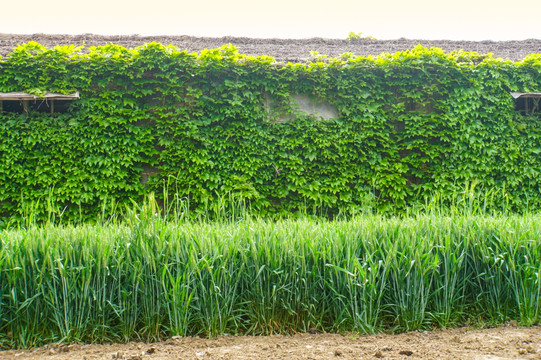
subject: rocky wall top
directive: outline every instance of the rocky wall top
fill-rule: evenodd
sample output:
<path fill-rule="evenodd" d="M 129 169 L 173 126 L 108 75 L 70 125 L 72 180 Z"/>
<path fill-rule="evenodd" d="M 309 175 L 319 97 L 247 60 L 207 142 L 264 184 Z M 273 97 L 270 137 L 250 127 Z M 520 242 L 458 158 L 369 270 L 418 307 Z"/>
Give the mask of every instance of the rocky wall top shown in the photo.
<path fill-rule="evenodd" d="M 468 41 L 401 39 L 393 40 L 380 40 L 364 38 L 351 40 L 315 38 L 305 39 L 261 39 L 241 37 L 223 37 L 219 38 L 184 36 L 155 36 L 123 35 L 107 36 L 91 34 L 69 35 L 31 34 L 33 35 L 0 34 L 0 55 L 4 56 L 12 51 L 15 46 L 31 41 L 35 41 L 47 47 L 75 44 L 75 45 L 96 46 L 112 43 L 129 48 L 133 48 L 154 41 L 167 45 L 171 44 L 183 50 L 199 52 L 203 49 L 217 48 L 225 44 L 230 43 L 238 48 L 240 53 L 251 55 L 269 55 L 282 62 L 300 62 L 310 58 L 310 51 L 316 51 L 322 54 L 336 57 L 346 52 L 351 52 L 357 56 L 378 55 L 385 52 L 392 53 L 412 48 L 419 44 L 427 48 L 434 47 L 442 48 L 446 53 L 455 50 L 475 51 L 483 54 L 493 53 L 494 57 L 512 60 L 519 60 L 532 53 L 541 53 L 541 39 L 532 39 L 517 41 Z"/>

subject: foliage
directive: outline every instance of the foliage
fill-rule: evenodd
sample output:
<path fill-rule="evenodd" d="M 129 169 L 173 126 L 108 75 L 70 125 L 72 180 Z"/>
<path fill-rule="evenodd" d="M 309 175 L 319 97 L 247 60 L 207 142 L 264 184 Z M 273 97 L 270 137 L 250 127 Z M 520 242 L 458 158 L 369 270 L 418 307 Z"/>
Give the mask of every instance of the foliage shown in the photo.
<path fill-rule="evenodd" d="M 266 334 L 306 332 L 314 327 L 320 331 L 373 333 L 380 331 L 404 331 L 471 324 L 497 325 L 513 319 L 528 327 L 541 321 L 541 220 L 537 214 L 492 216 L 431 211 L 400 218 L 366 214 L 347 220 L 329 221 L 306 218 L 273 221 L 247 218 L 209 223 L 184 221 L 179 212 L 170 222 L 156 212 L 158 204 L 151 199 L 141 206 L 134 205 L 122 223 L 111 222 L 100 225 L 56 226 L 52 224 L 0 231 L 0 348 L 29 347 L 51 342 L 102 342 L 158 339 L 175 335 Z"/>
<path fill-rule="evenodd" d="M 356 32 L 358 33 L 352 32 L 350 32 L 347 37 L 346 39 L 349 40 L 366 39 L 370 39 L 375 40 L 377 39 L 371 36 L 363 36 L 363 33 L 361 32 Z"/>
<path fill-rule="evenodd" d="M 0 62 L 0 91 L 52 92 L 69 93 L 78 90 L 82 96 L 63 114 L 30 113 L 26 114 L 1 113 L 0 120 L 0 213 L 4 219 L 23 219 L 30 213 L 41 219 L 52 213 L 66 221 L 96 219 L 103 208 L 113 213 L 112 201 L 121 209 L 150 192 L 161 194 L 166 187 L 171 195 L 189 199 L 191 210 L 202 212 L 228 194 L 250 205 L 255 215 L 281 216 L 309 210 L 331 217 L 341 213 L 356 213 L 369 205 L 381 211 L 403 212 L 437 194 L 449 204 L 453 195 L 473 185 L 483 191 L 494 190 L 486 200 L 488 208 L 539 209 L 541 202 L 539 160 L 541 149 L 540 115 L 524 116 L 515 111 L 510 91 L 541 91 L 541 55 L 532 55 L 517 63 L 468 52 L 445 54 L 442 50 L 417 47 L 411 50 L 374 57 L 357 57 L 347 53 L 338 58 L 315 57 L 311 62 L 278 64 L 271 57 L 240 55 L 231 44 L 196 54 L 153 43 L 131 50 L 113 44 L 85 49 L 71 46 L 48 49 L 34 42 L 18 47 Z M 305 94 L 335 105 L 340 117 L 323 121 L 313 116 L 287 108 L 292 94 Z M 269 99 L 293 114 L 284 122 L 266 106 Z M 145 187 L 141 181 L 141 171 L 153 173 Z"/>

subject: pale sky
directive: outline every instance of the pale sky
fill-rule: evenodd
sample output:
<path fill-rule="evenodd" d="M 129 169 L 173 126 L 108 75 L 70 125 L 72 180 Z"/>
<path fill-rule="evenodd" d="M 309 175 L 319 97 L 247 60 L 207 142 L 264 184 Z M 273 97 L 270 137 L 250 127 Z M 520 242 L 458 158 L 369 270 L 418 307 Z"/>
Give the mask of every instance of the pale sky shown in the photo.
<path fill-rule="evenodd" d="M 321 1 L 315 0 L 194 0 L 190 1 L 178 0 L 92 0 L 88 1 L 66 0 L 26 0 L 22 1 L 3 0 L 0 9 L 0 33 L 17 33 L 21 34 L 44 33 L 124 35 L 185 35 L 218 37 L 225 36 L 238 36 L 264 38 L 307 38 L 311 37 L 334 38 L 346 38 L 351 31 L 380 39 L 414 38 L 419 39 L 480 40 L 508 40 L 541 39 L 541 0 L 504 1 L 500 0 L 457 0 L 453 1 L 427 0 L 376 0 L 372 1 L 334 0 Z"/>

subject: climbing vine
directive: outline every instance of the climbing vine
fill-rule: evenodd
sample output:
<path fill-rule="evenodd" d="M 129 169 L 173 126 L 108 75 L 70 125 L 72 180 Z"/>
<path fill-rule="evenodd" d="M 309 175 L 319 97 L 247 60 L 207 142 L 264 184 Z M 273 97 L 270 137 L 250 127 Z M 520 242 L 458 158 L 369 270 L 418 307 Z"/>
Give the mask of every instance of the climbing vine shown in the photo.
<path fill-rule="evenodd" d="M 276 63 L 272 57 L 242 55 L 231 44 L 196 54 L 153 43 L 131 50 L 113 44 L 86 49 L 72 46 L 46 48 L 33 42 L 20 46 L 0 61 L 0 92 L 22 91 L 40 96 L 46 92 L 67 93 L 79 91 L 81 99 L 73 102 L 66 113 L 12 113 L 5 111 L 0 114 L 0 213 L 4 219 L 16 219 L 32 213 L 39 217 L 56 211 L 66 219 L 94 219 L 100 214 L 110 214 L 150 192 L 174 194 L 188 200 L 193 211 L 200 211 L 227 193 L 243 200 L 258 214 L 273 216 L 313 208 L 331 216 L 341 212 L 355 212 L 369 205 L 382 210 L 402 211 L 436 194 L 450 198 L 466 185 L 474 183 L 491 194 L 492 203 L 505 202 L 511 209 L 539 208 L 541 201 L 540 186 L 541 120 L 539 113 L 526 116 L 517 112 L 510 91 L 541 91 L 541 54 L 532 54 L 518 63 L 462 51 L 446 54 L 441 49 L 417 47 L 407 51 L 373 57 L 358 57 L 347 53 L 336 59 L 318 55 L 303 63 Z M 269 108 L 269 101 L 287 108 L 293 94 L 302 94 L 334 106 L 339 116 L 325 120 L 295 109 L 282 119 Z"/>

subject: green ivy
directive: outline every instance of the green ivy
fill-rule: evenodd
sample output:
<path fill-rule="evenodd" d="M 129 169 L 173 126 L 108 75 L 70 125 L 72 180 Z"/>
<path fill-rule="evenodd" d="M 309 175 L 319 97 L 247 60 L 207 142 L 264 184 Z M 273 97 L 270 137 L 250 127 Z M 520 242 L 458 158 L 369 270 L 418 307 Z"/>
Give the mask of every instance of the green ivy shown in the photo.
<path fill-rule="evenodd" d="M 192 210 L 201 211 L 228 193 L 249 203 L 255 213 L 274 216 L 315 208 L 331 216 L 341 212 L 354 212 L 371 204 L 381 210 L 401 211 L 436 194 L 450 198 L 470 183 L 493 194 L 492 203 L 505 202 L 512 210 L 539 209 L 541 202 L 540 185 L 541 115 L 524 116 L 517 112 L 510 91 L 541 91 L 541 54 L 533 54 L 516 63 L 464 51 L 445 54 L 441 49 L 417 47 L 407 51 L 373 57 L 357 57 L 347 53 L 336 59 L 318 55 L 307 63 L 276 63 L 272 57 L 242 55 L 231 44 L 196 54 L 153 43 L 131 50 L 113 44 L 86 49 L 70 46 L 47 48 L 33 42 L 18 47 L 0 61 L 0 92 L 23 91 L 37 95 L 47 92 L 69 93 L 79 90 L 81 99 L 74 102 L 66 114 L 0 113 L 0 215 L 16 219 L 32 214 L 42 216 L 55 211 L 67 219 L 93 219 L 100 214 L 111 215 L 115 209 L 129 204 L 150 192 L 161 194 L 164 186 L 181 197 L 189 199 Z M 305 94 L 336 106 L 340 117 L 324 120 L 296 111 L 284 122 L 265 106 L 268 100 L 287 106 L 292 94 Z M 145 186 L 140 179 L 142 170 L 155 169 Z"/>

